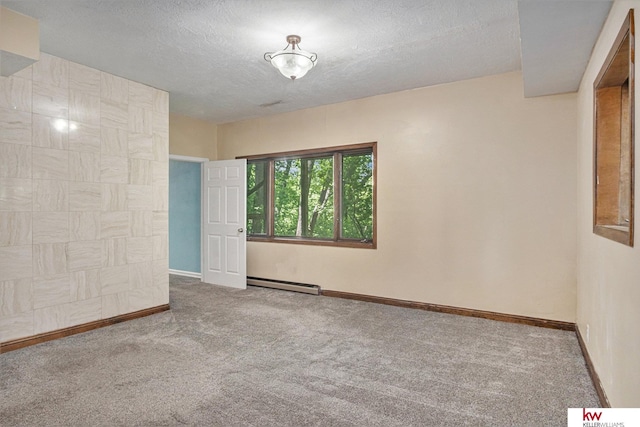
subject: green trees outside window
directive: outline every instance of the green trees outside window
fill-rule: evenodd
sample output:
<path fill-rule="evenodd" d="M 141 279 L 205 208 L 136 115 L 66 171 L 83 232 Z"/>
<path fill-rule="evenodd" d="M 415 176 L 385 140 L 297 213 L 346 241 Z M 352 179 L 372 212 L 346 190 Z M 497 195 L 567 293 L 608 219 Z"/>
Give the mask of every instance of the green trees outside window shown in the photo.
<path fill-rule="evenodd" d="M 247 233 L 250 235 L 266 235 L 267 231 L 267 209 L 268 179 L 268 167 L 269 165 L 267 161 L 256 161 L 247 164 Z"/>
<path fill-rule="evenodd" d="M 275 160 L 275 236 L 333 238 L 333 157 Z"/>
<path fill-rule="evenodd" d="M 342 233 L 340 237 L 363 240 L 371 240 L 373 235 L 373 155 L 368 153 L 344 155 L 342 159 Z"/>
<path fill-rule="evenodd" d="M 248 157 L 247 172 L 247 231 L 250 239 L 322 244 L 361 247 L 375 247 L 375 143 L 371 143 L 321 150 L 310 150 L 293 153 L 282 153 L 259 157 Z"/>

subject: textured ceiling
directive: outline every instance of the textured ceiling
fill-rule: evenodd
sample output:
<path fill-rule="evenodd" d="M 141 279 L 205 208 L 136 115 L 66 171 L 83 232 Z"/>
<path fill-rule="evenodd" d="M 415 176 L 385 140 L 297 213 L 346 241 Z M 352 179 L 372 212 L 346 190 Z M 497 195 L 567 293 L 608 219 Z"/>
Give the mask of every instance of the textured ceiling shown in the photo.
<path fill-rule="evenodd" d="M 40 20 L 41 50 L 80 63 L 169 91 L 172 112 L 222 123 L 386 93 L 517 70 L 521 68 L 520 37 L 517 0 L 380 0 L 302 1 L 266 0 L 262 1 L 188 0 L 2 0 L 2 5 Z M 263 53 L 284 48 L 287 34 L 300 34 L 302 49 L 318 53 L 318 65 L 302 79 L 295 81 L 285 79 L 263 59 Z"/>

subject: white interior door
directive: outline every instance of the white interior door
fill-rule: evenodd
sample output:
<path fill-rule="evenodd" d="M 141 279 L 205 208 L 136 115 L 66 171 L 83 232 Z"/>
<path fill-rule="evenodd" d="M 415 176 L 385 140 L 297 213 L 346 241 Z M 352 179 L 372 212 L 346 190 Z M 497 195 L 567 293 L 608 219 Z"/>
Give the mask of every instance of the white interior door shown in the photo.
<path fill-rule="evenodd" d="M 245 289 L 246 285 L 246 235 L 245 231 L 246 217 L 246 159 L 238 160 L 204 162 L 203 191 L 203 269 L 203 282 Z"/>

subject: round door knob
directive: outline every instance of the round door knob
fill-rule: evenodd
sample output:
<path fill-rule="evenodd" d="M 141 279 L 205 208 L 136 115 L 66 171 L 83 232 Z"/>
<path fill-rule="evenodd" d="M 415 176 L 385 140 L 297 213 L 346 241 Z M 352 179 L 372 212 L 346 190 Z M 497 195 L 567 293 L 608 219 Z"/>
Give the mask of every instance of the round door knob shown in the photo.
<path fill-rule="evenodd" d="M 242 233 L 244 231 L 243 228 L 238 228 L 238 232 Z"/>

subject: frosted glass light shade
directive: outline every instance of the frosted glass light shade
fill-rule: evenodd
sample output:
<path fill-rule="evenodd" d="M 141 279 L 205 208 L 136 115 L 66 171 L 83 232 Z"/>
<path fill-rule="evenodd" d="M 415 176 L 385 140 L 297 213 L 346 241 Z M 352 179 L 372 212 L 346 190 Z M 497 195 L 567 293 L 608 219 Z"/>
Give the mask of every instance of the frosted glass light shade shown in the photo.
<path fill-rule="evenodd" d="M 293 80 L 303 77 L 310 69 L 314 67 L 317 61 L 317 55 L 314 53 L 310 53 L 300 49 L 298 45 L 300 38 L 299 36 L 288 36 L 287 40 L 289 44 L 282 50 L 264 55 L 265 60 L 270 61 L 273 66 L 279 70 L 282 75 Z"/>

